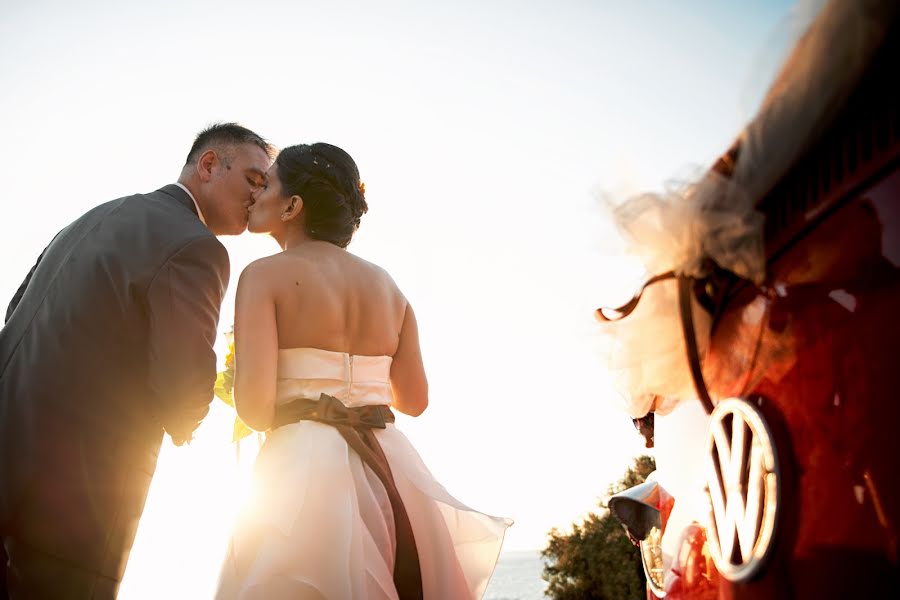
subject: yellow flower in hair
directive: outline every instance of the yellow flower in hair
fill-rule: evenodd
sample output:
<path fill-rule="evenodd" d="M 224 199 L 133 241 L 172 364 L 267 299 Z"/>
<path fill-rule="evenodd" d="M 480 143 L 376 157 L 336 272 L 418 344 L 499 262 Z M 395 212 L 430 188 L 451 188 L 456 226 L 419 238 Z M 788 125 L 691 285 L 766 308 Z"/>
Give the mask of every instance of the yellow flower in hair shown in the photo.
<path fill-rule="evenodd" d="M 364 196 L 365 194 L 365 186 L 364 182 L 360 182 L 359 185 L 359 190 L 360 194 Z"/>

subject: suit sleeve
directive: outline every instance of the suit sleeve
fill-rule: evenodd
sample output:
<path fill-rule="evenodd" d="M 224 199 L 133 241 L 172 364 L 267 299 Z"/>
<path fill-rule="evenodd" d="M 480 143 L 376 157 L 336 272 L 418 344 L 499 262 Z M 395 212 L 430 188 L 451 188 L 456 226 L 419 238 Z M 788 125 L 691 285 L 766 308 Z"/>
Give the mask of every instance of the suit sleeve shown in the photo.
<path fill-rule="evenodd" d="M 4 322 L 8 322 L 20 302 L 26 291 L 34 273 L 41 261 L 49 245 L 41 252 L 41 253 L 35 263 L 14 295 L 9 304 L 6 313 Z"/>
<path fill-rule="evenodd" d="M 149 332 L 149 384 L 159 404 L 153 410 L 177 446 L 189 441 L 193 432 L 208 412 L 216 375 L 216 359 L 214 348 L 220 307 L 227 286 L 230 271 L 227 252 L 217 239 L 209 237 L 196 239 L 183 247 L 164 264 L 154 278 L 148 290 Z"/>

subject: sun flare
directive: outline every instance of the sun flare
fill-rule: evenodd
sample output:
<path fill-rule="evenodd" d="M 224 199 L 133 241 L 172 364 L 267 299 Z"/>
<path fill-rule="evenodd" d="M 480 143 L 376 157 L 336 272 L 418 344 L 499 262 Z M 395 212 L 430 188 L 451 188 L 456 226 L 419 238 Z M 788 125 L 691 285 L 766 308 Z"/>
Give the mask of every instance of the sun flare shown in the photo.
<path fill-rule="evenodd" d="M 230 443 L 235 411 L 215 400 L 210 407 L 210 413 L 196 433 L 191 446 L 175 447 L 167 437 L 161 449 L 157 467 L 119 594 L 120 600 L 211 598 L 214 594 L 219 567 L 225 552 L 232 524 L 240 508 L 248 500 L 252 465 L 259 446 L 254 435 L 240 443 L 240 454 L 235 444 Z"/>

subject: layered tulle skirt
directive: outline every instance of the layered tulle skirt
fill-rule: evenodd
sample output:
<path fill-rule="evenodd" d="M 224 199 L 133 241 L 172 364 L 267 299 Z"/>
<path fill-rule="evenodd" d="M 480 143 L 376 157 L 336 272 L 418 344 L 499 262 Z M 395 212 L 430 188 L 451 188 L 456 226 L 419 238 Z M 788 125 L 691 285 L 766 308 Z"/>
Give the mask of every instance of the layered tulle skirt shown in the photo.
<path fill-rule="evenodd" d="M 395 541 L 393 514 L 384 486 L 332 426 L 310 421 L 303 421 L 276 429 L 268 437 L 257 458 L 251 498 L 237 522 L 220 576 L 217 599 L 398 599 L 393 580 Z M 493 570 L 509 520 L 479 513 L 456 500 L 436 481 L 406 437 L 391 424 L 376 433 L 409 516 L 418 550 L 425 599 L 481 598 Z"/>

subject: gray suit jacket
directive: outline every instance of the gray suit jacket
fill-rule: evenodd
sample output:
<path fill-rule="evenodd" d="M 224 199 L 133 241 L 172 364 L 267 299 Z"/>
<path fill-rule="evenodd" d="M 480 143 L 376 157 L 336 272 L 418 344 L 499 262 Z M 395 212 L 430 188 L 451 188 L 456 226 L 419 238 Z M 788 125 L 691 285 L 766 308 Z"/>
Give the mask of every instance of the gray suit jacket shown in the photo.
<path fill-rule="evenodd" d="M 229 261 L 224 247 L 197 217 L 191 198 L 175 184 L 154 192 L 117 199 L 94 208 L 61 231 L 47 247 L 11 302 L 0 336 L 0 534 L 9 535 L 64 561 L 120 580 L 153 473 L 164 429 L 179 443 L 186 441 L 209 409 L 215 377 L 214 345 L 220 306 L 229 279 Z"/>

